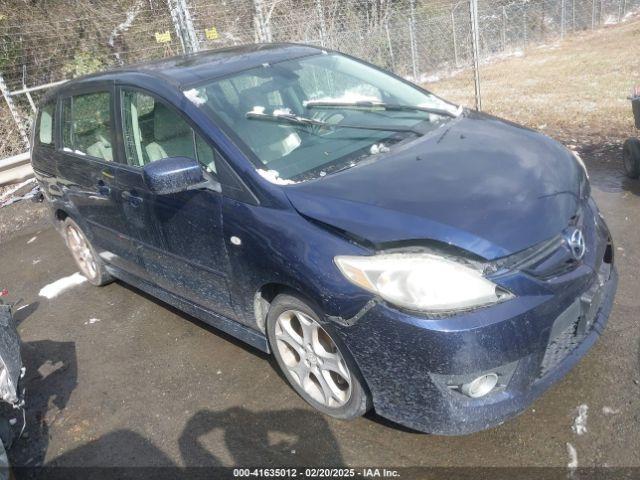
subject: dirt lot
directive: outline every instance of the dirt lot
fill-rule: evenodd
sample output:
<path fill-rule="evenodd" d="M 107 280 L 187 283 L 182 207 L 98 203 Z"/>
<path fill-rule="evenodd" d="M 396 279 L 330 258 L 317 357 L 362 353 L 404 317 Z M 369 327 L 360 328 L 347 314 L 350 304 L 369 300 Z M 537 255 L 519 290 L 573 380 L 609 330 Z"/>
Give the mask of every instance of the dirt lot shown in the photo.
<path fill-rule="evenodd" d="M 28 436 L 20 440 L 10 454 L 16 465 L 110 465 L 133 466 L 271 465 L 516 466 L 567 466 L 571 459 L 568 449 L 574 448 L 580 466 L 640 466 L 640 346 L 638 276 L 640 269 L 640 232 L 637 221 L 640 204 L 640 181 L 627 181 L 621 173 L 620 140 L 630 131 L 631 117 L 626 88 L 638 77 L 638 59 L 623 51 L 639 39 L 640 22 L 580 37 L 557 48 L 533 50 L 529 55 L 487 67 L 490 86 L 485 87 L 487 107 L 509 118 L 545 128 L 551 134 L 579 146 L 591 174 L 594 194 L 613 232 L 621 281 L 610 322 L 600 342 L 565 379 L 557 384 L 521 416 L 495 429 L 463 437 L 432 436 L 407 431 L 371 415 L 352 422 L 340 422 L 314 412 L 287 386 L 268 357 L 162 303 L 118 282 L 99 289 L 84 283 L 50 299 L 39 296 L 40 288 L 77 270 L 56 232 L 41 221 L 11 233 L 2 244 L 0 283 L 28 305 L 16 313 L 27 367 Z M 0 222 L 11 222 L 11 218 L 41 218 L 39 206 L 25 203 L 1 209 Z M 571 428 L 581 404 L 588 407 L 587 432 L 578 436 Z M 446 96 L 456 92 L 456 78 L 447 83 L 433 88 Z M 607 60 L 621 54 L 634 65 L 612 71 L 615 62 Z M 589 108 L 572 99 L 588 85 Z M 564 64 L 572 59 L 579 68 L 570 69 Z M 544 62 L 544 71 L 534 66 Z"/>

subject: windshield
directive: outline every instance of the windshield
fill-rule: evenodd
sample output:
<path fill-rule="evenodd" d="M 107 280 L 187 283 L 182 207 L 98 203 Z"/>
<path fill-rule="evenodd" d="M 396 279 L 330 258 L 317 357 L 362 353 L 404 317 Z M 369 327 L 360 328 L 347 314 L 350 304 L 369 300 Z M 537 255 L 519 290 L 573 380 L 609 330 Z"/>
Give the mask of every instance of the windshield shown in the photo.
<path fill-rule="evenodd" d="M 216 80 L 184 92 L 187 97 L 235 135 L 253 155 L 257 170 L 272 182 L 285 184 L 311 179 L 353 166 L 365 158 L 388 151 L 394 145 L 437 127 L 455 115 L 456 107 L 381 71 L 339 54 L 319 54 L 312 56 L 271 64 L 267 64 Z M 398 105 L 424 107 L 424 109 L 397 109 Z M 452 113 L 451 115 L 437 114 L 438 110 Z M 395 108 L 383 108 L 391 104 Z"/>

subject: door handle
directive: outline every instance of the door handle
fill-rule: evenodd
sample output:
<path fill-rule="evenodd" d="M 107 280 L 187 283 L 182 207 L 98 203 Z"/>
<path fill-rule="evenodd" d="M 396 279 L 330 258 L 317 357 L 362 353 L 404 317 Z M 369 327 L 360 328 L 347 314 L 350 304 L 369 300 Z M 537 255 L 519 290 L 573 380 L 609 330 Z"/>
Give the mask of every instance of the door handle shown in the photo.
<path fill-rule="evenodd" d="M 109 196 L 111 192 L 111 188 L 102 180 L 97 181 L 97 189 L 99 194 L 103 196 Z"/>
<path fill-rule="evenodd" d="M 137 207 L 143 203 L 143 198 L 140 197 L 136 195 L 132 192 L 124 190 L 121 195 L 123 199 L 127 201 L 131 206 L 136 207 Z"/>

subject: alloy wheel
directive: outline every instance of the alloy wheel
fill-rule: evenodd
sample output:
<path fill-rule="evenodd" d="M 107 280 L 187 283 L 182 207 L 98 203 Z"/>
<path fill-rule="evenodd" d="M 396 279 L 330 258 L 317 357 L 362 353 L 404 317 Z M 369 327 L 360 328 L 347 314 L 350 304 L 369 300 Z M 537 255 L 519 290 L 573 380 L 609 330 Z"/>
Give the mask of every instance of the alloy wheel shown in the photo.
<path fill-rule="evenodd" d="M 287 310 L 280 314 L 275 324 L 275 335 L 278 351 L 286 368 L 295 382 L 315 401 L 329 408 L 337 408 L 343 406 L 349 401 L 352 391 L 352 379 L 343 357 L 335 343 L 319 323 L 309 316 L 297 310 Z"/>
<path fill-rule="evenodd" d="M 83 233 L 73 225 L 68 225 L 66 229 L 68 245 L 73 256 L 81 270 L 82 274 L 91 279 L 95 278 L 97 274 L 97 265 L 91 249 Z"/>

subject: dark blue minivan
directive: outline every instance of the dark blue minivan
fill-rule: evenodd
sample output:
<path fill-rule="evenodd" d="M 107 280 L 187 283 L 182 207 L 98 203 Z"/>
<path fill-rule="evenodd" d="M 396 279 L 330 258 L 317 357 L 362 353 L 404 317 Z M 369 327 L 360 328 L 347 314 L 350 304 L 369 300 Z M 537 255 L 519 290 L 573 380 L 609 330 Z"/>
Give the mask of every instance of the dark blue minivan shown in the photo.
<path fill-rule="evenodd" d="M 379 415 L 414 429 L 442 434 L 464 434 L 494 426 L 519 413 L 578 362 L 602 332 L 610 312 L 617 283 L 610 233 L 592 198 L 587 173 L 580 159 L 555 141 L 513 123 L 458 107 L 396 76 L 352 57 L 304 45 L 266 44 L 211 51 L 92 75 L 71 81 L 45 96 L 34 129 L 32 164 L 56 223 L 83 274 L 96 286 L 119 278 L 274 356 L 289 384 L 313 407 L 336 418 L 351 419 L 373 408 Z"/>

